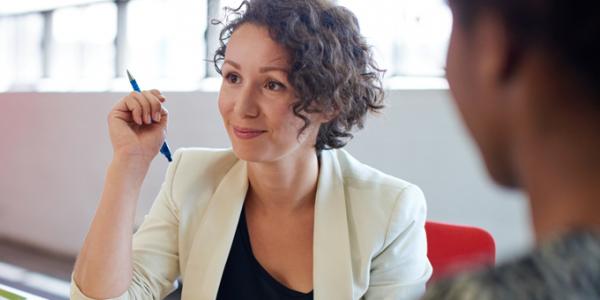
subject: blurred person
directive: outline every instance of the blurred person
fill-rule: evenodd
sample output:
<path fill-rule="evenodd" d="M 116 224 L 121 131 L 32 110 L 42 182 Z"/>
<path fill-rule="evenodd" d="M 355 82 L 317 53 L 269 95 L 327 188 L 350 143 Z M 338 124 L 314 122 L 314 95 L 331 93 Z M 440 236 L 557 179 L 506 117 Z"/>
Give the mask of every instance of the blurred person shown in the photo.
<path fill-rule="evenodd" d="M 459 276 L 439 283 L 429 290 L 423 299 L 478 299 L 530 299 L 600 299 L 600 55 L 600 1 L 529 0 L 448 0 L 454 20 L 447 62 L 447 76 L 453 96 L 465 122 L 480 150 L 491 177 L 502 186 L 521 189 L 528 195 L 536 245 L 530 253 L 490 269 Z"/>

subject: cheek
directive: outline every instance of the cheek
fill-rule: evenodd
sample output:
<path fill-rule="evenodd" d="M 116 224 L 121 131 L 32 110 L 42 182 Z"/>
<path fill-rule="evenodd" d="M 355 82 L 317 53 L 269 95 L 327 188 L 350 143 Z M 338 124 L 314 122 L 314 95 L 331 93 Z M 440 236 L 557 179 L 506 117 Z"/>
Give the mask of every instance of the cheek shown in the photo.
<path fill-rule="evenodd" d="M 447 74 L 446 74 L 453 100 L 454 100 L 463 115 L 463 117 L 468 118 L 469 114 L 468 110 L 475 104 L 470 101 L 473 96 L 474 89 L 473 82 L 470 78 L 469 73 L 469 62 L 466 58 L 466 50 L 464 47 L 463 42 L 456 28 L 453 28 L 447 55 Z"/>
<path fill-rule="evenodd" d="M 277 128 L 278 136 L 291 137 L 295 139 L 299 131 L 304 125 L 304 121 L 300 118 L 295 115 L 291 107 L 285 105 L 269 106 L 267 109 L 270 111 L 264 115 L 269 115 L 269 122 L 272 128 Z"/>
<path fill-rule="evenodd" d="M 218 101 L 218 108 L 221 115 L 224 120 L 225 120 L 227 115 L 233 110 L 234 104 L 232 100 L 228 100 L 232 98 L 228 96 L 226 91 L 222 88 L 219 94 Z"/>
<path fill-rule="evenodd" d="M 454 28 L 451 35 L 451 36 L 447 54 L 446 69 L 446 76 L 450 87 L 456 99 L 456 94 L 461 94 L 460 89 L 461 88 L 460 84 L 461 80 L 459 71 L 458 67 L 460 64 L 460 60 L 459 53 L 460 51 L 456 35 Z"/>

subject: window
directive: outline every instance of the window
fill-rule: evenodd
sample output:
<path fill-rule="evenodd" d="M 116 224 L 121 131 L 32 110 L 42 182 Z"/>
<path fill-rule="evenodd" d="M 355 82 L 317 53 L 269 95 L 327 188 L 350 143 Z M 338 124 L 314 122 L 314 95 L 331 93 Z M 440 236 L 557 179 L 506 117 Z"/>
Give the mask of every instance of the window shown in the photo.
<path fill-rule="evenodd" d="M 376 58 L 382 67 L 388 70 L 387 76 L 433 76 L 442 77 L 444 73 L 446 50 L 451 29 L 452 19 L 449 9 L 443 0 L 368 0 L 338 0 L 338 3 L 347 7 L 356 14 L 360 24 L 362 33 L 366 36 L 369 43 L 373 45 Z"/>
<path fill-rule="evenodd" d="M 42 75 L 42 51 L 41 46 L 43 27 L 43 21 L 41 16 L 37 15 L 24 15 L 0 19 L 0 88 L 5 87 L 10 87 L 15 90 L 29 90 Z"/>
<path fill-rule="evenodd" d="M 14 62 L 11 58 L 15 57 L 14 51 L 17 49 L 13 46 L 14 34 L 14 18 L 2 18 L 0 21 L 0 91 L 7 90 L 14 79 L 15 75 L 15 67 Z"/>
<path fill-rule="evenodd" d="M 189 90 L 197 89 L 199 83 L 206 73 L 206 51 L 204 47 L 204 36 L 207 25 L 206 2 L 195 0 L 137 0 L 130 2 L 127 11 L 127 52 L 125 65 L 144 86 L 152 86 L 170 89 Z"/>
<path fill-rule="evenodd" d="M 63 90 L 129 90 L 128 82 L 124 78 L 125 69 L 129 69 L 145 88 L 155 87 L 168 90 L 216 89 L 218 79 L 211 60 L 218 43 L 220 27 L 209 25 L 212 18 L 223 19 L 225 7 L 238 7 L 242 0 L 55 0 L 15 2 L 14 7 L 4 6 L 0 9 L 0 90 Z M 381 68 L 386 69 L 387 84 L 403 77 L 433 77 L 443 80 L 446 49 L 452 20 L 449 10 L 443 0 L 336 0 L 339 4 L 347 7 L 357 15 L 363 33 L 374 49 L 375 57 Z"/>
<path fill-rule="evenodd" d="M 48 68 L 46 86 L 61 85 L 65 88 L 74 89 L 83 89 L 100 90 L 108 88 L 115 73 L 115 53 L 114 42 L 116 35 L 116 18 L 117 12 L 115 3 L 106 2 L 82 7 L 72 7 L 57 9 L 52 13 L 50 23 L 51 29 L 49 39 Z"/>

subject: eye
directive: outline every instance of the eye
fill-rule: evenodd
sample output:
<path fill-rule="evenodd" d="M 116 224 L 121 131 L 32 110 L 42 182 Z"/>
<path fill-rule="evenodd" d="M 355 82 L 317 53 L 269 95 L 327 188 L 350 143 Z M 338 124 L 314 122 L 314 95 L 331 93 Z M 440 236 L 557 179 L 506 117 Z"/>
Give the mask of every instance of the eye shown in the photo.
<path fill-rule="evenodd" d="M 240 77 L 237 74 L 233 73 L 229 73 L 225 75 L 225 80 L 230 83 L 235 84 L 239 83 L 241 81 Z"/>
<path fill-rule="evenodd" d="M 285 87 L 282 83 L 275 81 L 271 80 L 266 83 L 266 88 L 272 91 L 279 91 L 285 89 Z"/>

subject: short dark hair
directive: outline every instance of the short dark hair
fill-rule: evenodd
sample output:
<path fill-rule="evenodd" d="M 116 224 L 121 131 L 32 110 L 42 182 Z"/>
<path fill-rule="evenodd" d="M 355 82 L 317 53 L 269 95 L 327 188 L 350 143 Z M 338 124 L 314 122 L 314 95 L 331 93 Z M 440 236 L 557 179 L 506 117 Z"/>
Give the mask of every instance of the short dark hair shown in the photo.
<path fill-rule="evenodd" d="M 512 41 L 520 47 L 529 47 L 534 46 L 544 50 L 556 57 L 565 65 L 570 67 L 579 76 L 578 80 L 595 92 L 600 92 L 600 1 L 593 0 L 448 0 L 455 9 L 455 14 L 461 24 L 465 26 L 467 30 L 471 28 L 475 19 L 484 11 L 494 13 L 501 17 L 503 22 L 508 30 Z"/>
<path fill-rule="evenodd" d="M 214 55 L 214 62 L 217 72 L 221 74 L 221 67 L 227 47 L 227 43 L 236 28 L 245 23 L 250 23 L 266 27 L 272 39 L 287 49 L 291 59 L 291 70 L 288 76 L 288 80 L 294 88 L 298 99 L 292 106 L 294 114 L 305 122 L 299 135 L 309 126 L 310 120 L 301 112 L 310 113 L 320 112 L 334 115 L 333 119 L 320 126 L 315 147 L 317 151 L 343 147 L 353 136 L 351 132 L 354 127 L 362 128 L 367 112 L 376 112 L 383 108 L 382 102 L 384 94 L 381 80 L 384 71 L 378 68 L 373 58 L 371 50 L 360 33 L 358 21 L 354 14 L 344 7 L 335 5 L 325 0 L 246 0 L 237 8 L 228 8 L 228 19 L 233 15 L 233 20 L 228 20 L 220 33 L 220 46 Z M 224 24 L 217 20 L 212 24 Z"/>

